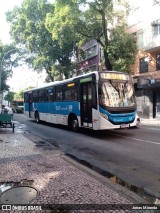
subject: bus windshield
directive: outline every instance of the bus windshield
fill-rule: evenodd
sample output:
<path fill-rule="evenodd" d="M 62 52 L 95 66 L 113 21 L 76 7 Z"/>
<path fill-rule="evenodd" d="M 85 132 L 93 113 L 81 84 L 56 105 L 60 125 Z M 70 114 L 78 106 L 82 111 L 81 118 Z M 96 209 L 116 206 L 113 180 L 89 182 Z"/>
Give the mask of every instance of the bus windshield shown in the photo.
<path fill-rule="evenodd" d="M 133 84 L 129 83 L 128 81 L 122 82 L 109 80 L 109 81 L 104 82 L 101 84 L 100 85 L 100 91 L 101 91 L 99 95 L 100 103 L 105 106 L 112 107 L 129 107 L 135 105 L 134 91 Z"/>

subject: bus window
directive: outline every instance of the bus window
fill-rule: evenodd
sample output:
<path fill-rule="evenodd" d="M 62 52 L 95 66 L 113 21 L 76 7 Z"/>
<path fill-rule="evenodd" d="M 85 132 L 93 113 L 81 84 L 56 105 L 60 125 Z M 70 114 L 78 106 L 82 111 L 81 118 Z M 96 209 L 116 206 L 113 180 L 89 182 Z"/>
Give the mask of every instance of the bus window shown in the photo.
<path fill-rule="evenodd" d="M 54 94 L 53 87 L 49 87 L 51 88 L 46 88 L 46 101 L 49 102 L 53 102 L 54 100 Z"/>
<path fill-rule="evenodd" d="M 62 86 L 58 86 L 57 88 L 56 86 L 56 101 L 61 101 L 63 96 L 62 95 Z"/>
<path fill-rule="evenodd" d="M 88 100 L 92 100 L 92 85 L 89 85 L 88 90 Z"/>
<path fill-rule="evenodd" d="M 77 92 L 76 88 L 69 88 L 65 90 L 65 100 L 77 100 Z"/>
<path fill-rule="evenodd" d="M 39 100 L 38 95 L 38 89 L 37 91 L 33 91 L 32 96 L 32 101 L 34 102 L 38 102 L 38 98 Z"/>
<path fill-rule="evenodd" d="M 39 102 L 43 102 L 44 100 L 44 89 L 40 89 L 42 90 L 39 90 L 38 98 Z"/>
<path fill-rule="evenodd" d="M 28 103 L 29 101 L 29 97 L 28 93 L 25 93 L 24 96 L 24 102 Z"/>

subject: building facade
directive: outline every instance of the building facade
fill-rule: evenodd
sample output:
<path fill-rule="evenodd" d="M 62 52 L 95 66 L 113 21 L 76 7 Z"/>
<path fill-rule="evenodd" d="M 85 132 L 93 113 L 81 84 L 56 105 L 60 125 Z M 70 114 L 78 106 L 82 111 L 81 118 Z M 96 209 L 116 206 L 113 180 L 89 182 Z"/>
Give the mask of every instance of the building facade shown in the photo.
<path fill-rule="evenodd" d="M 94 39 L 91 40 L 83 45 L 81 48 L 82 49 L 79 49 L 77 62 L 76 65 L 76 74 L 79 75 L 94 71 L 99 71 L 105 69 L 104 62 L 104 60 L 102 48 L 98 42 Z"/>
<path fill-rule="evenodd" d="M 131 15 L 129 16 L 128 21 L 128 25 L 129 25 L 128 29 L 129 33 L 133 33 L 135 37 L 135 41 L 138 47 L 138 53 L 135 62 L 131 68 L 131 73 L 134 77 L 135 87 L 136 91 L 137 105 L 137 109 L 140 116 L 146 118 L 160 118 L 160 0 L 149 0 L 145 1 L 141 0 L 137 1 L 130 0 L 131 4 L 135 8 Z"/>

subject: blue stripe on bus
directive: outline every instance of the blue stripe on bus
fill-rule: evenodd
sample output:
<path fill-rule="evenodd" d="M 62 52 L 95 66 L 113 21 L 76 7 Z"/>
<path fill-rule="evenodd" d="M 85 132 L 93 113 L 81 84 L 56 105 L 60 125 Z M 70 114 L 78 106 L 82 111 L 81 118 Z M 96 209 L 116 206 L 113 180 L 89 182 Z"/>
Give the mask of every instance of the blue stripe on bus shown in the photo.
<path fill-rule="evenodd" d="M 78 116 L 80 116 L 79 102 L 75 101 L 71 102 L 49 102 L 45 103 L 41 102 L 33 103 L 31 105 L 30 111 L 34 111 L 33 108 L 36 109 L 40 113 L 45 113 L 56 114 L 69 115 L 71 112 L 77 115 Z M 27 103 L 25 103 L 24 106 L 25 111 L 29 111 L 29 104 Z"/>
<path fill-rule="evenodd" d="M 100 113 L 106 114 L 108 116 L 109 120 L 110 120 L 115 123 L 122 123 L 129 122 L 133 121 L 135 117 L 136 111 L 131 113 L 124 113 L 116 114 L 112 114 L 100 107 L 100 109 L 99 107 Z"/>

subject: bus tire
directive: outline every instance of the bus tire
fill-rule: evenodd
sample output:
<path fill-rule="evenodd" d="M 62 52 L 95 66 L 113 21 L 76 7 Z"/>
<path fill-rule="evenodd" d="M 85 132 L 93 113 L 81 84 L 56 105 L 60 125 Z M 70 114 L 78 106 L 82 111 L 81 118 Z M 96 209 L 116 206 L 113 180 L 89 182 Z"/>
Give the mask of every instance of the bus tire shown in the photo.
<path fill-rule="evenodd" d="M 36 123 L 40 123 L 39 114 L 37 111 L 35 114 L 35 117 Z"/>
<path fill-rule="evenodd" d="M 77 118 L 76 117 L 72 117 L 70 122 L 70 126 L 71 128 L 74 132 L 78 132 L 79 128 L 79 123 Z"/>

